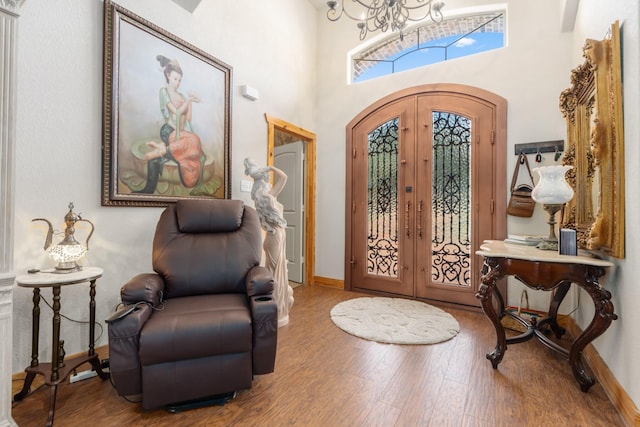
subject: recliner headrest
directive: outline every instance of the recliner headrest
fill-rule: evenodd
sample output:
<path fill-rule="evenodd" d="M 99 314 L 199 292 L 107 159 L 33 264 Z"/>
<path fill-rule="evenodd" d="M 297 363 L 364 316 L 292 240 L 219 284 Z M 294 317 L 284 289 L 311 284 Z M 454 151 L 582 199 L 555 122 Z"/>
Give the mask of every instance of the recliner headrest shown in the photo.
<path fill-rule="evenodd" d="M 234 231 L 241 227 L 244 210 L 244 203 L 239 200 L 215 200 L 179 200 L 176 204 L 176 213 L 178 226 L 180 231 L 186 233 L 204 233 L 227 232 Z"/>

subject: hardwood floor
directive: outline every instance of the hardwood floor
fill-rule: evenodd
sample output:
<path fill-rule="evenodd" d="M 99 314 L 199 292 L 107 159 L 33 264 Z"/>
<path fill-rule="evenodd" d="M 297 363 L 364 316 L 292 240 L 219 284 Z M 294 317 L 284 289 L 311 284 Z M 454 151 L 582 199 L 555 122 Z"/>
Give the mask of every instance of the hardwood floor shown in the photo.
<path fill-rule="evenodd" d="M 163 410 L 143 412 L 138 404 L 130 403 L 119 397 L 109 382 L 95 378 L 58 387 L 55 424 L 56 427 L 147 426 L 397 426 L 619 426 L 624 424 L 598 383 L 587 393 L 581 392 L 566 361 L 534 340 L 509 347 L 498 369 L 493 369 L 484 355 L 495 346 L 495 331 L 483 314 L 446 308 L 460 322 L 461 332 L 453 339 L 441 344 L 422 346 L 407 346 L 380 344 L 350 336 L 333 325 L 328 314 L 334 304 L 361 294 L 316 286 L 301 286 L 294 290 L 295 302 L 291 311 L 289 325 L 280 329 L 276 370 L 273 374 L 256 377 L 252 389 L 240 392 L 235 400 L 223 406 L 209 407 L 173 414 Z M 13 406 L 13 419 L 22 427 L 45 425 L 50 391 L 44 386 Z M 21 386 L 21 381 L 13 381 L 14 394 Z"/>

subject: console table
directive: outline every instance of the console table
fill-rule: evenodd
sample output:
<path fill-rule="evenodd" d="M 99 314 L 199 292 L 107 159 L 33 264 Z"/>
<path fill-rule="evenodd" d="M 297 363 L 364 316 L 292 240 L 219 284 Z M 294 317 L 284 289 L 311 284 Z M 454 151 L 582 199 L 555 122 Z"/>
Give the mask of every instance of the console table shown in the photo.
<path fill-rule="evenodd" d="M 107 379 L 109 374 L 102 372 L 100 359 L 94 349 L 95 331 L 95 292 L 96 280 L 102 276 L 103 269 L 95 267 L 86 267 L 79 271 L 65 274 L 48 272 L 38 272 L 17 277 L 16 282 L 19 286 L 33 289 L 32 334 L 31 365 L 25 369 L 26 375 L 22 390 L 14 396 L 14 401 L 19 401 L 28 395 L 32 382 L 37 374 L 43 375 L 45 384 L 51 388 L 47 426 L 52 426 L 55 412 L 55 405 L 57 385 L 66 379 L 73 370 L 85 363 L 89 362 L 102 380 Z M 64 342 L 60 339 L 61 307 L 61 288 L 65 286 L 89 282 L 90 290 L 89 349 L 87 354 L 64 360 Z M 39 363 L 38 356 L 40 312 L 40 293 L 42 288 L 52 288 L 53 298 L 53 326 L 51 363 Z"/>
<path fill-rule="evenodd" d="M 501 241 L 485 241 L 476 253 L 484 258 L 481 276 L 481 286 L 476 296 L 480 299 L 483 311 L 496 329 L 497 343 L 495 349 L 486 355 L 496 370 L 503 357 L 508 345 L 523 342 L 535 337 L 548 347 L 567 357 L 575 378 L 579 384 L 582 391 L 586 392 L 596 381 L 586 373 L 582 361 L 582 350 L 593 340 L 602 334 L 617 317 L 611 300 L 611 293 L 602 287 L 598 281 L 614 264 L 605 260 L 584 256 L 561 255 L 554 251 L 541 250 L 529 246 L 508 244 Z M 572 343 L 569 350 L 552 341 L 544 332 L 548 326 L 558 339 L 566 332 L 557 322 L 557 311 L 573 282 L 587 292 L 594 302 L 595 308 L 594 318 L 589 325 Z M 548 316 L 540 320 L 533 318 L 530 323 L 506 311 L 503 298 L 496 284 L 498 280 L 507 276 L 513 276 L 528 287 L 532 289 L 555 292 L 550 304 Z M 506 315 L 513 317 L 527 328 L 526 332 L 514 337 L 506 338 L 505 331 L 500 319 Z"/>

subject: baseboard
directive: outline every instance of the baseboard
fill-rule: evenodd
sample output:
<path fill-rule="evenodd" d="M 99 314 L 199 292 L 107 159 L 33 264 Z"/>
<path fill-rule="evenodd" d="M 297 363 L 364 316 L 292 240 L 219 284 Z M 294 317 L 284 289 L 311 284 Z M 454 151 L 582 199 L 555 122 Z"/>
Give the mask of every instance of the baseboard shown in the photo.
<path fill-rule="evenodd" d="M 611 372 L 592 344 L 588 344 L 583 351 L 583 360 L 589 367 L 602 386 L 609 399 L 628 426 L 640 426 L 640 413 L 632 400 Z M 583 332 L 577 324 L 574 319 L 568 316 L 558 316 L 558 320 L 574 338 L 578 336 Z"/>
<path fill-rule="evenodd" d="M 344 290 L 344 281 L 342 280 L 329 278 L 318 276 L 314 276 L 312 285 L 316 285 L 339 289 Z"/>

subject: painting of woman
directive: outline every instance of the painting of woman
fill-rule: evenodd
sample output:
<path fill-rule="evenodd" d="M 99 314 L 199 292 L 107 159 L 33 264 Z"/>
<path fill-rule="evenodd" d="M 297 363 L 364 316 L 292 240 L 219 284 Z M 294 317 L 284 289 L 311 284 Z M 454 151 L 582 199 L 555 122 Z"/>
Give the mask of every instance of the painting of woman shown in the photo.
<path fill-rule="evenodd" d="M 147 172 L 147 181 L 145 187 L 137 192 L 144 193 L 153 193 L 157 185 L 158 179 L 162 171 L 162 165 L 169 160 L 174 160 L 178 165 L 180 180 L 185 187 L 192 188 L 201 183 L 205 157 L 199 136 L 194 132 L 191 124 L 192 112 L 192 104 L 201 101 L 196 95 L 190 93 L 185 96 L 179 90 L 183 76 L 183 72 L 178 62 L 158 54 L 156 58 L 161 65 L 166 82 L 166 86 L 162 87 L 159 93 L 160 109 L 164 119 L 164 123 L 160 130 L 160 137 L 162 142 L 151 141 L 147 143 L 149 150 L 144 154 L 144 159 L 148 161 Z"/>
<path fill-rule="evenodd" d="M 105 50 L 103 144 L 102 204 L 106 206 L 164 206 L 182 198 L 230 198 L 231 92 L 232 68 L 209 53 L 114 5 L 109 11 L 115 23 L 106 30 L 105 41 L 111 48 Z"/>

